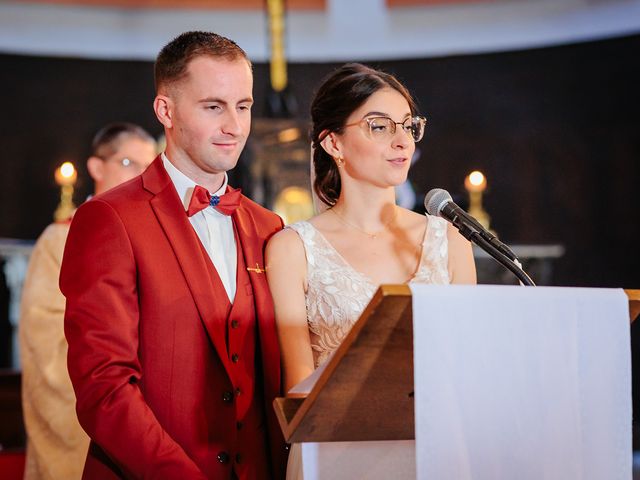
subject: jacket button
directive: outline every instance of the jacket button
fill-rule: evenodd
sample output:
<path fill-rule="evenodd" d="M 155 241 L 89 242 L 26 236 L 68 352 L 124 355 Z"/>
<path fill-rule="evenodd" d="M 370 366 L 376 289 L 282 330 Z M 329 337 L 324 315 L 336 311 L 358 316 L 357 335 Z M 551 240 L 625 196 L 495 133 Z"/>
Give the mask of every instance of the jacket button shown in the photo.
<path fill-rule="evenodd" d="M 219 453 L 218 452 L 217 458 L 218 462 L 224 464 L 228 463 L 230 458 L 228 453 L 223 451 Z"/>
<path fill-rule="evenodd" d="M 239 355 L 236 353 L 234 353 L 231 358 L 231 359 L 233 363 L 237 363 L 239 360 Z"/>
<path fill-rule="evenodd" d="M 233 393 L 229 391 L 225 391 L 222 396 L 222 398 L 223 402 L 227 403 L 232 402 L 233 398 Z"/>
<path fill-rule="evenodd" d="M 239 324 L 240 323 L 236 320 L 232 320 L 231 323 L 231 327 L 234 329 L 238 328 Z"/>

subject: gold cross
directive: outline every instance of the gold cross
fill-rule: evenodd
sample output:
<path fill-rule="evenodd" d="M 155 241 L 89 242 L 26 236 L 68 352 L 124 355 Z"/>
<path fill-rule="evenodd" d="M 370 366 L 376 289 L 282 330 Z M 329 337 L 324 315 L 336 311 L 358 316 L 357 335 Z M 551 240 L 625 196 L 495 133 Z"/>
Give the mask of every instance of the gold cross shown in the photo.
<path fill-rule="evenodd" d="M 256 263 L 256 268 L 254 268 L 246 267 L 247 271 L 258 273 L 262 273 L 266 272 L 266 269 L 261 269 L 258 263 Z"/>

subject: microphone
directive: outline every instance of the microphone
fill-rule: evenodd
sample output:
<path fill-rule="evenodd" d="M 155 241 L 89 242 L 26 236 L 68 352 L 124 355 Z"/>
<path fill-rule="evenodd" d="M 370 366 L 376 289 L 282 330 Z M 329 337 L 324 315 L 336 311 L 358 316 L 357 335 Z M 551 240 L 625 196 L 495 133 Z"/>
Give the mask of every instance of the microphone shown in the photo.
<path fill-rule="evenodd" d="M 483 249 L 504 266 L 510 270 L 526 285 L 536 286 L 530 277 L 522 270 L 520 262 L 514 252 L 494 235 L 486 229 L 473 217 L 456 204 L 449 193 L 445 189 L 436 188 L 429 191 L 425 197 L 424 204 L 426 211 L 431 215 L 441 217 L 452 223 L 467 240 L 471 241 Z"/>
<path fill-rule="evenodd" d="M 450 193 L 443 189 L 437 188 L 429 191 L 425 198 L 424 204 L 427 211 L 430 215 L 439 216 L 446 219 L 455 226 L 466 239 L 471 240 L 470 235 L 476 232 L 483 238 L 506 256 L 513 261 L 518 261 L 517 257 L 513 251 L 493 234 L 484 228 L 476 219 L 454 203 Z"/>

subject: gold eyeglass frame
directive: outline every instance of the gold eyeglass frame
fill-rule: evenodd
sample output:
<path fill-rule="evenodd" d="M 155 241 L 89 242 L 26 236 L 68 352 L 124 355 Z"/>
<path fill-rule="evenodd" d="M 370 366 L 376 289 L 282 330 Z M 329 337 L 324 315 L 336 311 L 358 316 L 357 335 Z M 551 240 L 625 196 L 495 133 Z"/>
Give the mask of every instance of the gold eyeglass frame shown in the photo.
<path fill-rule="evenodd" d="M 352 126 L 362 125 L 363 123 L 367 124 L 370 138 L 376 139 L 376 137 L 372 131 L 372 122 L 379 119 L 389 120 L 392 127 L 388 137 L 391 138 L 396 134 L 398 124 L 404 127 L 407 121 L 411 120 L 411 131 L 407 132 L 408 136 L 416 143 L 420 141 L 424 136 L 425 128 L 427 123 L 427 119 L 424 116 L 416 115 L 415 116 L 409 117 L 402 122 L 396 122 L 388 116 L 371 116 L 350 124 L 345 124 L 344 128 Z M 421 133 L 419 138 L 415 139 L 413 135 L 413 126 L 416 121 L 422 125 Z"/>

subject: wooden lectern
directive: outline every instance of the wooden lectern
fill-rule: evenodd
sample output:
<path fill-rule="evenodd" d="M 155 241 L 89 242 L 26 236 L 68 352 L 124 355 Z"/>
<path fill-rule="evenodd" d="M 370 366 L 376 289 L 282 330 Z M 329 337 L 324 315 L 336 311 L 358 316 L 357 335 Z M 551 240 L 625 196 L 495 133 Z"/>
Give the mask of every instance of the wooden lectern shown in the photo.
<path fill-rule="evenodd" d="M 385 285 L 380 288 L 362 315 L 328 363 L 308 395 L 303 398 L 287 397 L 274 400 L 274 407 L 286 441 L 292 443 L 315 442 L 352 442 L 382 440 L 411 440 L 415 438 L 414 427 L 414 389 L 412 300 L 410 287 L 404 285 Z M 632 322 L 640 313 L 640 290 L 625 290 L 629 300 L 629 314 Z"/>

